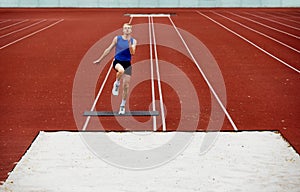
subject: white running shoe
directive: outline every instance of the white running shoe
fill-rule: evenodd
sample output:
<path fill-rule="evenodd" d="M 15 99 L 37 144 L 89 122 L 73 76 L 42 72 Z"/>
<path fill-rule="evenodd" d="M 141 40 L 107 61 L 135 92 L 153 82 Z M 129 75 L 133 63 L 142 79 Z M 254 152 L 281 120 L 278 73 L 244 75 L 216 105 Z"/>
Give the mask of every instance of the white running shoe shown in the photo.
<path fill-rule="evenodd" d="M 125 113 L 125 106 L 120 106 L 119 114 L 122 115 L 126 114 Z"/>
<path fill-rule="evenodd" d="M 116 83 L 118 82 L 114 82 L 113 86 L 112 93 L 114 96 L 118 96 L 119 92 L 119 84 Z"/>

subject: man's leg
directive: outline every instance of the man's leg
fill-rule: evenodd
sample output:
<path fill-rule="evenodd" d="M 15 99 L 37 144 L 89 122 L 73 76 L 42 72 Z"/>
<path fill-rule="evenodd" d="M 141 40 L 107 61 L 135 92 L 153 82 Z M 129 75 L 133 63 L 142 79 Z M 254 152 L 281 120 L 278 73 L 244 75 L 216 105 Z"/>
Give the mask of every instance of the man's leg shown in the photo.
<path fill-rule="evenodd" d="M 115 68 L 117 71 L 116 76 L 116 80 L 119 81 L 120 81 L 121 78 L 125 71 L 122 65 L 120 64 L 116 64 Z"/>
<path fill-rule="evenodd" d="M 124 74 L 123 83 L 123 92 L 122 99 L 125 100 L 126 100 L 128 95 L 129 89 L 129 87 L 131 76 L 127 74 Z"/>
<path fill-rule="evenodd" d="M 116 71 L 117 69 L 116 77 L 116 81 L 114 83 L 112 91 L 112 94 L 116 96 L 118 95 L 119 88 L 120 84 L 120 80 L 125 71 L 122 65 L 120 64 L 116 64 L 115 67 Z"/>
<path fill-rule="evenodd" d="M 121 102 L 119 114 L 125 114 L 125 110 L 126 100 L 128 95 L 129 89 L 129 87 L 131 76 L 127 74 L 124 74 L 123 81 L 123 89 L 122 102 Z"/>

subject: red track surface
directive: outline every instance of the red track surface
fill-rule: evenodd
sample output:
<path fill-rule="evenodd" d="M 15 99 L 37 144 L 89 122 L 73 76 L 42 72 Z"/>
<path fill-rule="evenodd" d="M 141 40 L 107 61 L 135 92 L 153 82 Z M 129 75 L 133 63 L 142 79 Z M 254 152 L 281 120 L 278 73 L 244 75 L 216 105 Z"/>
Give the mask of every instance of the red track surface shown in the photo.
<path fill-rule="evenodd" d="M 1 115 L 0 136 L 0 180 L 6 180 L 8 172 L 12 170 L 15 164 L 26 151 L 40 130 L 77 130 L 73 115 L 72 104 L 72 95 L 73 83 L 78 66 L 87 51 L 101 38 L 120 27 L 123 23 L 128 22 L 129 17 L 125 17 L 123 13 L 158 13 L 175 12 L 177 16 L 171 17 L 176 26 L 187 31 L 197 37 L 210 50 L 217 62 L 222 73 L 226 87 L 227 99 L 227 109 L 229 113 L 239 130 L 279 130 L 299 154 L 300 150 L 300 104 L 299 99 L 300 75 L 235 35 L 198 13 L 193 9 L 87 9 L 0 9 L 0 29 L 9 25 L 25 19 L 29 21 L 0 31 L 1 36 L 10 32 L 27 26 L 43 19 L 47 21 L 0 39 L 1 47 L 61 19 L 65 19 L 56 25 L 0 50 L 1 58 L 1 78 L 0 111 Z M 300 37 L 300 9 L 214 9 L 217 13 L 230 18 L 272 37 L 300 51 L 299 39 L 283 34 L 249 21 L 227 12 L 230 11 Z M 191 80 L 197 91 L 201 108 L 201 115 L 197 130 L 205 130 L 210 119 L 211 105 L 211 97 L 208 87 L 195 66 L 189 59 L 173 50 L 162 46 L 158 46 L 159 59 L 173 63 L 183 71 Z M 206 9 L 197 9 L 198 11 L 248 39 L 277 57 L 296 68 L 300 69 L 300 54 L 282 45 L 237 24 Z M 170 131 L 176 129 L 180 116 L 180 109 L 179 100 L 174 89 L 163 83 L 162 85 L 164 101 L 168 111 L 166 122 Z M 148 108 L 151 101 L 151 96 L 144 97 L 145 87 L 150 87 L 150 80 L 134 88 L 130 109 Z M 110 90 L 114 77 L 113 73 L 109 78 L 96 109 L 110 106 Z M 140 46 L 137 51 L 134 62 L 149 59 L 149 46 Z M 124 130 L 113 118 L 101 119 L 107 130 Z M 246 13 L 268 18 L 295 27 L 291 28 Z M 226 118 L 221 130 L 233 130 L 232 126 Z M 167 18 L 156 18 L 153 22 L 171 25 Z M 133 24 L 149 22 L 144 18 L 134 18 Z M 99 79 L 96 94 L 104 77 L 103 73 Z M 142 122 L 150 118 L 136 118 Z M 282 13 L 289 15 L 281 19 Z M 167 74 L 165 69 L 160 73 Z M 87 110 L 92 106 L 86 106 Z"/>

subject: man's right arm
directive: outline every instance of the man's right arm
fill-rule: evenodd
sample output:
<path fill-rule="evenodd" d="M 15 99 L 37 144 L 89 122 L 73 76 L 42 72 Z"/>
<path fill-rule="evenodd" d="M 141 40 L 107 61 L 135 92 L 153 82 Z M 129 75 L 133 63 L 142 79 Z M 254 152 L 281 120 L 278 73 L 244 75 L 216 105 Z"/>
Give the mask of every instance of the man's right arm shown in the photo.
<path fill-rule="evenodd" d="M 110 52 L 115 46 L 117 42 L 117 37 L 115 37 L 112 42 L 110 46 L 106 49 L 105 50 L 101 56 L 100 57 L 100 58 L 95 61 L 94 60 L 94 64 L 97 64 L 101 62 Z"/>

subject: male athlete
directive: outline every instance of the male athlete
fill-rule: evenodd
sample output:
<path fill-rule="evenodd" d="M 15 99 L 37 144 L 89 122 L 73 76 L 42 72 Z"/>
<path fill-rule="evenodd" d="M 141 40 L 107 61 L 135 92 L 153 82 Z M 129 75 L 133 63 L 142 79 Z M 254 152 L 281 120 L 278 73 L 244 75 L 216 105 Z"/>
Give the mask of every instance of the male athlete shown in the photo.
<path fill-rule="evenodd" d="M 117 71 L 116 76 L 116 80 L 113 85 L 112 94 L 116 96 L 118 95 L 120 83 L 121 78 L 123 77 L 123 90 L 122 101 L 120 105 L 119 115 L 120 114 L 125 114 L 125 106 L 128 93 L 129 89 L 129 85 L 132 72 L 131 67 L 131 56 L 135 54 L 135 53 L 137 42 L 135 39 L 131 37 L 132 30 L 132 26 L 128 23 L 123 24 L 123 35 L 117 36 L 114 38 L 110 46 L 106 49 L 98 60 L 94 61 L 94 65 L 99 63 L 109 54 L 111 50 L 115 47 L 115 55 L 114 59 L 113 64 L 114 69 Z"/>

